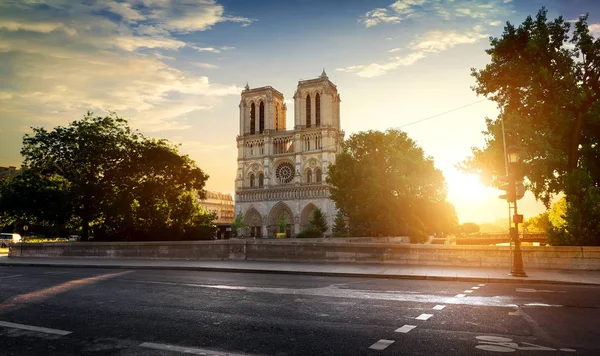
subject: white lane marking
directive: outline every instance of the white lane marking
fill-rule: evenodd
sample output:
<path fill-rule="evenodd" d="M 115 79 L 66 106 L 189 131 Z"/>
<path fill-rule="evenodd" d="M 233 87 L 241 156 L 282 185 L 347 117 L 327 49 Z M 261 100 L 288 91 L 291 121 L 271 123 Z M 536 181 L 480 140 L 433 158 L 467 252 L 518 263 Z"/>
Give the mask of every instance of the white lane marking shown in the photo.
<path fill-rule="evenodd" d="M 486 285 L 487 284 L 478 284 L 479 287 L 482 287 Z"/>
<path fill-rule="evenodd" d="M 432 308 L 435 310 L 441 310 L 445 308 L 445 305 L 437 305 Z"/>
<path fill-rule="evenodd" d="M 0 280 L 1 279 L 13 278 L 23 276 L 23 274 L 18 274 L 16 275 L 0 276 Z"/>
<path fill-rule="evenodd" d="M 461 298 L 465 297 L 465 294 L 458 294 L 454 296 L 457 298 Z"/>
<path fill-rule="evenodd" d="M 379 350 L 383 350 L 393 343 L 395 342 L 392 340 L 381 339 L 369 347 L 370 349 Z"/>
<path fill-rule="evenodd" d="M 513 316 L 518 316 L 518 313 L 516 312 L 508 312 L 508 315 Z"/>
<path fill-rule="evenodd" d="M 471 293 L 474 291 L 472 290 L 466 290 L 462 293 Z"/>
<path fill-rule="evenodd" d="M 173 345 L 152 343 L 148 342 L 144 342 L 138 346 L 151 349 L 169 351 L 182 353 L 195 355 L 214 356 L 251 356 L 247 354 L 232 353 L 230 352 L 222 352 L 213 350 L 196 348 L 188 347 L 177 346 Z"/>
<path fill-rule="evenodd" d="M 25 330 L 39 332 L 48 334 L 52 334 L 64 336 L 72 333 L 73 332 L 61 330 L 42 327 L 33 326 L 27 325 L 8 322 L 0 321 L 0 326 Z"/>
<path fill-rule="evenodd" d="M 433 314 L 421 314 L 421 315 L 415 318 L 415 319 L 420 320 L 427 320 L 433 316 Z"/>
<path fill-rule="evenodd" d="M 528 304 L 524 304 L 524 306 L 528 306 L 545 307 L 564 307 L 561 305 L 555 305 L 540 303 L 526 303 Z"/>
<path fill-rule="evenodd" d="M 395 332 L 403 333 L 407 333 L 413 329 L 417 327 L 413 325 L 405 325 L 395 330 Z"/>
<path fill-rule="evenodd" d="M 539 290 L 528 288 L 516 288 L 516 292 L 530 293 L 534 293 L 538 292 L 543 293 L 566 293 L 566 291 L 547 290 Z"/>
<path fill-rule="evenodd" d="M 470 289 L 476 290 L 480 288 L 479 286 L 475 286 Z"/>

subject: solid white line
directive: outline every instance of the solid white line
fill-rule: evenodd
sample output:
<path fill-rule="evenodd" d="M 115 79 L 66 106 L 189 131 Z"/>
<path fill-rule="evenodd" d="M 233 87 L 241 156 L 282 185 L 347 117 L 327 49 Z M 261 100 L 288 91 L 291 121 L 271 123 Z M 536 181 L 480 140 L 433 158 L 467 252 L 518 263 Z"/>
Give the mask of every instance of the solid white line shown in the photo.
<path fill-rule="evenodd" d="M 251 356 L 247 354 L 242 354 L 226 352 L 221 352 L 213 350 L 196 348 L 171 345 L 146 342 L 143 343 L 138 346 L 151 349 L 169 351 L 182 353 L 196 355 L 201 355 L 208 356 L 206 355 L 215 356 Z"/>
<path fill-rule="evenodd" d="M 370 349 L 379 350 L 383 350 L 393 343 L 395 342 L 392 340 L 381 339 L 369 347 Z"/>
<path fill-rule="evenodd" d="M 1 279 L 13 278 L 23 276 L 23 274 L 18 274 L 16 275 L 0 276 L 0 280 Z"/>
<path fill-rule="evenodd" d="M 445 305 L 437 305 L 432 308 L 435 310 L 441 310 L 445 308 Z"/>
<path fill-rule="evenodd" d="M 471 293 L 474 291 L 472 290 L 465 290 L 464 293 Z"/>
<path fill-rule="evenodd" d="M 49 334 L 61 335 L 62 336 L 67 335 L 72 333 L 73 332 L 67 331 L 47 328 L 27 325 L 8 322 L 0 321 L 0 326 L 25 330 L 39 332 Z"/>
<path fill-rule="evenodd" d="M 415 318 L 415 319 L 420 320 L 427 320 L 433 316 L 432 314 L 421 314 L 421 315 Z"/>
<path fill-rule="evenodd" d="M 465 294 L 459 294 L 455 295 L 455 297 L 460 298 L 465 297 Z"/>
<path fill-rule="evenodd" d="M 403 333 L 407 333 L 413 329 L 417 327 L 413 325 L 405 325 L 395 330 L 395 332 Z"/>

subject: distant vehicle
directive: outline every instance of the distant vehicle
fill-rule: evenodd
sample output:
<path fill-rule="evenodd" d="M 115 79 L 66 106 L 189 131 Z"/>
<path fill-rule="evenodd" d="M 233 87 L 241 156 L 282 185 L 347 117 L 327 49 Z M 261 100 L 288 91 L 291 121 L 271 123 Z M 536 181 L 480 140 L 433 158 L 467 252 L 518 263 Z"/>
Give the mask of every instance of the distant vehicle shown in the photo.
<path fill-rule="evenodd" d="M 71 235 L 68 237 L 68 241 L 73 242 L 79 241 L 81 240 L 81 236 L 77 235 Z"/>
<path fill-rule="evenodd" d="M 10 242 L 20 242 L 21 240 L 21 235 L 16 233 L 0 233 L 0 247 L 6 248 Z"/>

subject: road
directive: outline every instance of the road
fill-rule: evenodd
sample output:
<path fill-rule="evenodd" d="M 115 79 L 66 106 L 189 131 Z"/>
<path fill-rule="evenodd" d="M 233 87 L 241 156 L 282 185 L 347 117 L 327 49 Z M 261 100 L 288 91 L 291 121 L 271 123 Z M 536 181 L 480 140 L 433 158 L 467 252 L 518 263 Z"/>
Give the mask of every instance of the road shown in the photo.
<path fill-rule="evenodd" d="M 0 355 L 243 355 L 492 355 L 504 352 L 515 354 L 565 354 L 600 355 L 600 287 L 556 285 L 428 281 L 348 278 L 217 272 L 72 268 L 0 267 Z"/>

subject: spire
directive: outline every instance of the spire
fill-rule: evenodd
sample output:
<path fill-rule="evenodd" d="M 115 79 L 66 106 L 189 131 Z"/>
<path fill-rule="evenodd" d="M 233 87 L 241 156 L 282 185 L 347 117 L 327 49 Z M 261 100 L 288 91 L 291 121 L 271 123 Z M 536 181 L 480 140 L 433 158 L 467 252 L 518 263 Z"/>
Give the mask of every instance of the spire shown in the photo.
<path fill-rule="evenodd" d="M 244 90 L 249 90 L 250 88 L 248 84 L 248 82 L 247 82 L 244 88 Z"/>
<path fill-rule="evenodd" d="M 327 75 L 323 67 L 323 70 L 320 76 L 320 78 L 327 78 Z"/>

